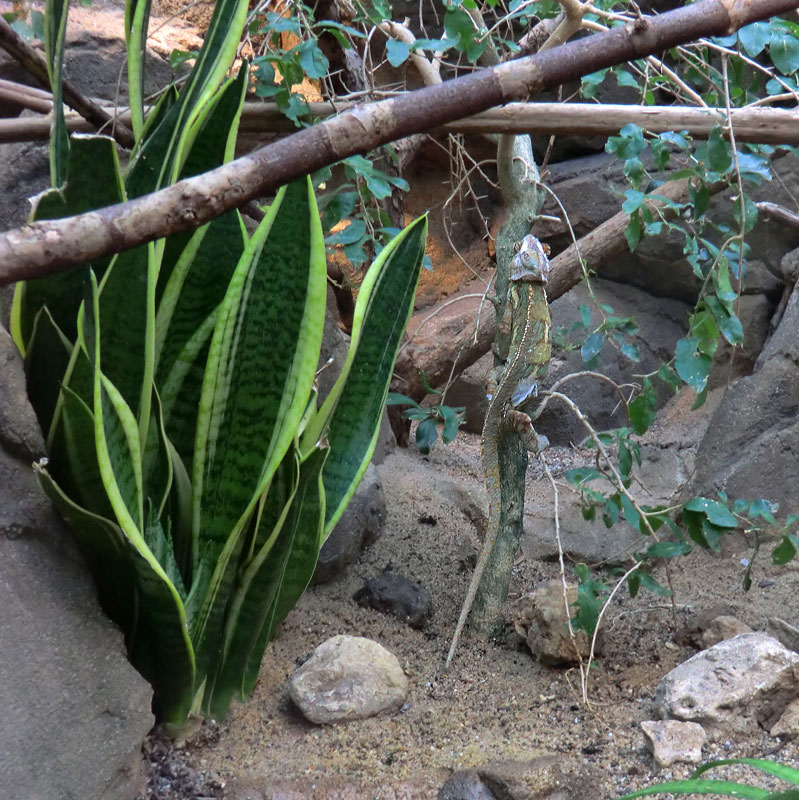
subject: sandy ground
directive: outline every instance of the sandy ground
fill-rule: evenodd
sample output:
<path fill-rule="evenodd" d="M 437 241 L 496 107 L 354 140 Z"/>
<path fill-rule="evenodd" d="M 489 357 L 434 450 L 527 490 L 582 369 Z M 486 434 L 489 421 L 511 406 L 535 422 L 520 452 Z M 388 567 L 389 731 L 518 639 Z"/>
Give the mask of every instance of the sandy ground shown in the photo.
<path fill-rule="evenodd" d="M 197 741 L 163 756 L 200 771 L 210 796 L 234 798 L 433 798 L 452 771 L 496 759 L 528 759 L 546 752 L 570 755 L 599 767 L 608 777 L 608 786 L 595 796 L 608 799 L 659 780 L 688 776 L 692 768 L 682 765 L 656 775 L 638 723 L 656 717 L 654 694 L 660 677 L 696 651 L 676 644 L 670 602 L 645 592 L 633 599 L 621 591 L 605 619 L 606 651 L 590 672 L 589 707 L 582 702 L 579 671 L 542 668 L 511 631 L 493 643 L 465 638 L 448 673 L 442 673 L 443 660 L 471 574 L 463 554 L 476 551 L 480 535 L 464 511 L 463 496 L 483 505 L 477 437 L 463 434 L 448 448 L 439 444 L 429 458 L 413 450 L 395 452 L 380 468 L 389 511 L 385 533 L 359 560 L 330 584 L 311 588 L 288 617 L 277 639 L 268 648 L 258 685 L 248 703 L 234 706 L 224 724 L 206 727 Z M 400 713 L 336 726 L 319 727 L 305 721 L 287 697 L 287 678 L 321 641 L 340 633 L 372 637 L 397 655 L 411 681 L 410 697 Z M 742 557 L 749 554 L 742 540 L 720 557 L 695 552 L 673 567 L 677 623 L 682 626 L 720 602 L 730 604 L 740 619 L 756 629 L 764 629 L 768 616 L 796 619 L 799 573 L 797 564 L 775 569 L 762 553 L 748 595 L 741 592 Z M 388 567 L 423 583 L 433 594 L 435 614 L 425 630 L 414 630 L 389 616 L 357 606 L 351 596 L 369 578 Z M 790 763 L 799 759 L 799 748 L 763 734 L 705 747 L 705 757 L 771 756 Z M 515 570 L 512 596 L 519 596 L 559 573 L 556 561 L 535 561 L 523 554 Z M 581 460 L 579 453 L 560 448 L 549 453 L 556 475 Z M 547 491 L 544 479 L 530 471 L 532 504 L 544 501 Z M 673 438 L 673 429 L 661 427 L 654 437 Z M 161 797 L 203 796 L 195 792 L 155 795 Z M 459 496 L 452 485 L 468 490 Z"/>

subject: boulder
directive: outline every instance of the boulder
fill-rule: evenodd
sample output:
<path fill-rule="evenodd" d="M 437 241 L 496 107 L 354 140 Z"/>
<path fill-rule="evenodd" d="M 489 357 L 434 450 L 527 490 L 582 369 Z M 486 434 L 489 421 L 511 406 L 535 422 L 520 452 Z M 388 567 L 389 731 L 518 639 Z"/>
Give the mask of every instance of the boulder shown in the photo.
<path fill-rule="evenodd" d="M 353 721 L 399 709 L 405 701 L 409 687 L 408 680 L 396 657 L 379 643 L 362 637 L 337 635 L 319 645 L 309 659 L 291 675 L 288 694 L 308 720 L 317 724 L 330 724 Z"/>
<path fill-rule="evenodd" d="M 69 534 L 39 487 L 30 464 L 44 449 L 33 411 L 25 399 L 21 359 L 5 330 L 0 328 L 0 525 L 0 606 L 3 610 L 3 623 L 0 627 L 0 729 L 0 796 L 11 798 L 50 798 L 79 797 L 94 800 L 134 798 L 143 787 L 141 744 L 153 723 L 150 687 L 127 662 L 121 633 L 99 610 L 91 578 Z"/>
<path fill-rule="evenodd" d="M 796 470 L 796 454 L 799 450 L 799 377 L 795 366 L 799 361 L 799 289 L 794 288 L 779 326 L 760 354 L 752 374 L 737 380 L 730 385 L 710 423 L 696 456 L 695 473 L 683 493 L 684 500 L 696 495 L 713 496 L 717 490 L 723 490 L 732 498 L 758 499 L 763 498 L 780 504 L 785 514 L 796 510 L 795 474 Z"/>
<path fill-rule="evenodd" d="M 785 648 L 775 639 L 763 633 L 756 632 L 742 634 L 702 651 L 669 672 L 659 683 L 656 695 L 661 717 L 700 723 L 711 738 L 754 732 L 760 726 L 768 729 L 779 720 L 788 704 L 799 696 L 799 655 Z"/>
<path fill-rule="evenodd" d="M 674 720 L 665 720 L 661 721 L 641 721 L 641 728 L 645 736 L 647 746 L 652 752 L 656 765 L 660 768 L 669 767 L 678 762 L 693 764 L 699 764 L 702 759 L 702 747 L 707 737 L 705 732 L 701 725 L 693 722 L 682 722 Z"/>

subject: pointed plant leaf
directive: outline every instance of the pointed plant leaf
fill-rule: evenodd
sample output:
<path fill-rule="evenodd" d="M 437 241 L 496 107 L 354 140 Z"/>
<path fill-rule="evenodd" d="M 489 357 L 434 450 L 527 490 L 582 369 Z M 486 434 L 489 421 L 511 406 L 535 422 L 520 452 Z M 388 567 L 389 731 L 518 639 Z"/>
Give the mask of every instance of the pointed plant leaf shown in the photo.
<path fill-rule="evenodd" d="M 59 187 L 66 181 L 69 145 L 62 98 L 64 94 L 62 90 L 64 51 L 69 0 L 45 0 L 45 52 L 51 92 L 53 96 L 53 120 L 50 141 L 50 163 L 51 183 L 53 187 Z"/>
<path fill-rule="evenodd" d="M 350 350 L 341 374 L 315 419 L 310 423 L 303 440 L 303 448 L 318 441 L 326 429 L 331 449 L 323 473 L 326 498 L 325 535 L 329 534 L 352 496 L 371 459 L 399 345 L 412 309 L 423 257 L 427 230 L 427 217 L 419 217 L 386 246 L 365 277 L 356 305 Z"/>
<path fill-rule="evenodd" d="M 47 437 L 55 411 L 61 387 L 61 383 L 68 365 L 72 351 L 72 346 L 54 321 L 46 305 L 37 313 L 25 358 L 26 385 L 28 396 L 35 411 L 43 434 Z"/>
<path fill-rule="evenodd" d="M 116 524 L 83 509 L 68 499 L 42 467 L 36 469 L 43 488 L 70 525 L 97 583 L 101 602 L 107 613 L 123 628 L 130 658 L 133 664 L 154 687 L 156 709 L 161 720 L 178 728 L 185 723 L 194 696 L 194 658 L 183 611 L 177 592 L 160 568 L 156 569 L 151 561 L 145 558 Z"/>
<path fill-rule="evenodd" d="M 76 135 L 72 137 L 66 186 L 59 190 L 49 190 L 36 198 L 32 217 L 33 221 L 62 218 L 123 202 L 124 197 L 119 176 L 119 169 L 114 140 L 108 137 Z M 16 284 L 12 310 L 11 331 L 20 350 L 24 355 L 32 331 L 33 321 L 40 308 L 47 305 L 54 321 L 69 340 L 74 341 L 76 337 L 76 318 L 83 296 L 83 286 L 90 266 L 101 279 L 110 260 L 106 258 L 87 265 L 41 278 Z"/>
<path fill-rule="evenodd" d="M 136 140 L 141 138 L 144 125 L 144 77 L 145 57 L 151 4 L 151 0 L 126 0 L 124 22 L 127 57 L 129 96 L 132 126 Z"/>
<path fill-rule="evenodd" d="M 296 435 L 311 393 L 320 346 L 324 317 L 326 278 L 323 235 L 310 179 L 283 188 L 243 254 L 221 307 L 210 350 L 200 402 L 193 472 L 193 533 L 196 549 L 193 561 L 204 577 L 205 586 L 196 583 L 188 600 L 201 674 L 218 644 L 224 609 L 232 586 L 245 528 L 261 496 Z"/>

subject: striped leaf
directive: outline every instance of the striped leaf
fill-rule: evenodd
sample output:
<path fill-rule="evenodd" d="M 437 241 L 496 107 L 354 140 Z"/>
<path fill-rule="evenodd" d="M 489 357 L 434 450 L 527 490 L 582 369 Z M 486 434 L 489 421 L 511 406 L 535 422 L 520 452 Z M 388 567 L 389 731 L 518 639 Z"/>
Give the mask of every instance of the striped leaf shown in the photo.
<path fill-rule="evenodd" d="M 164 114 L 159 124 L 147 128 L 148 138 L 140 141 L 128 168 L 126 186 L 129 197 L 139 197 L 176 181 L 180 175 L 192 144 L 202 124 L 201 118 L 217 92 L 229 69 L 235 55 L 248 11 L 248 0 L 220 0 L 215 4 L 214 13 L 197 60 L 177 100 Z"/>
<path fill-rule="evenodd" d="M 51 183 L 54 188 L 60 187 L 66 182 L 69 144 L 63 107 L 63 93 L 62 89 L 64 49 L 69 0 L 45 0 L 45 52 L 51 92 L 53 96 L 53 124 L 50 140 L 50 163 Z"/>
<path fill-rule="evenodd" d="M 69 153 L 69 164 L 66 186 L 44 192 L 36 198 L 32 217 L 33 221 L 62 218 L 122 202 L 124 198 L 119 173 L 119 167 L 114 140 L 103 136 L 74 136 Z M 101 278 L 110 260 L 106 258 L 85 266 L 38 279 L 16 284 L 11 319 L 11 332 L 20 351 L 25 355 L 36 315 L 43 306 L 47 305 L 55 323 L 70 341 L 75 342 L 77 313 L 83 298 L 83 287 L 90 267 Z"/>
<path fill-rule="evenodd" d="M 427 229 L 427 217 L 421 217 L 412 223 L 385 247 L 368 271 L 361 288 L 356 305 L 350 349 L 341 373 L 325 402 L 303 436 L 303 452 L 315 445 L 326 432 L 330 447 L 330 454 L 325 465 L 323 476 L 326 499 L 325 535 L 329 534 L 345 509 L 364 473 L 373 453 L 390 381 L 401 339 L 411 313 L 423 258 Z"/>
<path fill-rule="evenodd" d="M 310 396 L 321 342 L 325 304 L 326 274 L 322 229 L 310 179 L 283 188 L 243 254 L 221 307 L 210 350 L 200 402 L 193 468 L 193 524 L 195 578 L 188 603 L 192 634 L 202 671 L 210 669 L 223 627 L 223 614 L 235 581 L 248 523 L 273 475 L 291 445 Z"/>
<path fill-rule="evenodd" d="M 127 0 L 125 7 L 124 24 L 127 55 L 129 104 L 130 105 L 132 126 L 135 138 L 140 140 L 144 127 L 144 76 L 146 47 L 151 5 L 151 0 Z"/>

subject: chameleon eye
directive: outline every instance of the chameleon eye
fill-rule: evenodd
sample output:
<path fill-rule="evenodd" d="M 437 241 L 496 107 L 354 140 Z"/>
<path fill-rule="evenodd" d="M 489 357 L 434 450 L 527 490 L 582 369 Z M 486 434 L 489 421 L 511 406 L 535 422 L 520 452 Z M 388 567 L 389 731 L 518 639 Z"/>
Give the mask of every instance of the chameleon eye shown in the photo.
<path fill-rule="evenodd" d="M 544 243 L 542 243 L 542 247 L 545 254 L 548 258 L 551 254 L 551 248 L 548 244 Z"/>

